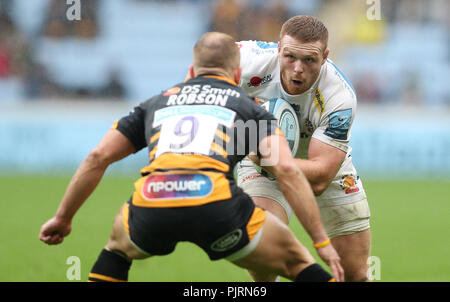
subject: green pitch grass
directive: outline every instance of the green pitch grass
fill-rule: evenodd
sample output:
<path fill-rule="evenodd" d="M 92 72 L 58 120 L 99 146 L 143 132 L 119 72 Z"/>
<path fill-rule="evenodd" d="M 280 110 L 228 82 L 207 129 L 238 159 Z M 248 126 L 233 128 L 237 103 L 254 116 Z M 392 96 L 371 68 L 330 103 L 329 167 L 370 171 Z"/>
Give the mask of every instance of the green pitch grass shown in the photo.
<path fill-rule="evenodd" d="M 0 281 L 68 281 L 66 273 L 73 263 L 66 263 L 70 256 L 79 257 L 81 264 L 81 281 L 86 281 L 89 272 L 99 253 L 108 240 L 113 218 L 123 203 L 128 200 L 133 188 L 133 178 L 117 177 L 109 176 L 103 179 L 99 187 L 81 209 L 73 221 L 72 232 L 60 246 L 48 246 L 39 241 L 38 236 L 41 225 L 54 214 L 69 181 L 69 177 L 31 176 L 10 176 L 2 175 L 0 179 L 0 219 Z M 422 182 L 366 181 L 365 186 L 372 212 L 372 255 L 378 257 L 381 262 L 380 281 L 450 281 L 450 242 L 449 238 L 450 224 L 450 182 Z M 246 272 L 222 260 L 211 263 L 204 252 L 191 243 L 180 243 L 173 254 L 163 257 L 155 257 L 134 262 L 129 275 L 129 281 L 251 281 Z M 311 242 L 296 219 L 294 218 L 290 226 L 307 248 L 311 246 Z M 314 250 L 310 248 L 313 255 L 318 258 Z"/>

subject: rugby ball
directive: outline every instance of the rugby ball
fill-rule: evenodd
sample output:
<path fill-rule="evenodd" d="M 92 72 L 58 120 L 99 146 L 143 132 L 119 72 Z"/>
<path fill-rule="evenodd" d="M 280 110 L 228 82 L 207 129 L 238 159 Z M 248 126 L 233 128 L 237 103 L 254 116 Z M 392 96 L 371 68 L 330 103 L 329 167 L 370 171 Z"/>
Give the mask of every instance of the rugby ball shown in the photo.
<path fill-rule="evenodd" d="M 270 112 L 277 118 L 279 126 L 285 136 L 287 140 L 293 156 L 295 157 L 299 148 L 300 142 L 300 125 L 298 119 L 297 114 L 293 107 L 286 100 L 279 98 L 274 98 L 269 100 L 262 104 L 263 108 Z"/>

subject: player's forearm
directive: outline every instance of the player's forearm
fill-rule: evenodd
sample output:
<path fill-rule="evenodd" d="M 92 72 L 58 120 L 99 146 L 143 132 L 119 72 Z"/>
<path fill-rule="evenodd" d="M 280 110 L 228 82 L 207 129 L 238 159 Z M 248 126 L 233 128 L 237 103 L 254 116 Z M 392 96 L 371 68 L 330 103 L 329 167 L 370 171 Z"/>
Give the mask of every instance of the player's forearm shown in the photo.
<path fill-rule="evenodd" d="M 296 164 L 301 170 L 310 184 L 313 191 L 316 196 L 320 195 L 329 185 L 333 179 L 337 172 L 338 171 L 331 171 L 322 166 L 320 161 L 300 159 L 296 158 L 295 160 Z"/>
<path fill-rule="evenodd" d="M 269 137 L 269 140 L 263 140 L 260 144 L 261 154 L 266 154 L 265 158 L 269 172 L 276 176 L 279 182 L 280 188 L 286 198 L 293 209 L 296 215 L 308 233 L 315 243 L 322 242 L 328 239 L 321 222 L 320 215 L 313 192 L 305 176 L 297 166 L 293 158 L 291 157 L 289 147 L 286 140 L 282 137 L 276 135 Z M 264 149 L 267 145 L 269 152 Z M 267 156 L 269 154 L 272 156 Z"/>
<path fill-rule="evenodd" d="M 96 188 L 102 177 L 108 165 L 107 163 L 97 159 L 94 155 L 90 154 L 81 164 L 72 178 L 56 214 L 57 217 L 70 222 L 78 210 Z"/>
<path fill-rule="evenodd" d="M 312 190 L 306 178 L 300 174 L 301 175 L 296 175 L 286 176 L 283 180 L 279 179 L 280 187 L 284 195 L 290 204 L 294 212 L 305 229 L 314 242 L 315 243 L 323 242 L 328 238 L 322 224 L 316 201 Z"/>

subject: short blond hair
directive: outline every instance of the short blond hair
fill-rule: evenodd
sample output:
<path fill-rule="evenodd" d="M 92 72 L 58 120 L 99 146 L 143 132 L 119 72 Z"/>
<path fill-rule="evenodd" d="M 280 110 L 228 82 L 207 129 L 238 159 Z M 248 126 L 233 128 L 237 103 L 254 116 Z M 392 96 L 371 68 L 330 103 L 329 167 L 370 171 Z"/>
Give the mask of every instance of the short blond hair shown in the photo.
<path fill-rule="evenodd" d="M 297 15 L 287 20 L 282 26 L 280 33 L 280 40 L 286 35 L 296 39 L 302 42 L 312 42 L 321 41 L 324 45 L 326 50 L 328 39 L 328 31 L 325 25 L 317 18 L 312 16 L 302 15 Z"/>

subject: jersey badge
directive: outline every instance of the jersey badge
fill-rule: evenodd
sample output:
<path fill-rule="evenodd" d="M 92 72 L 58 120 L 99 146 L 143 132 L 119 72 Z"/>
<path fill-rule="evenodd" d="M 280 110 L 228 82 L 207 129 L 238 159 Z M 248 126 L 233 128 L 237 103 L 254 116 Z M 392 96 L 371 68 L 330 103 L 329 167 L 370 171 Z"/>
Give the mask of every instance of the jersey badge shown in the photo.
<path fill-rule="evenodd" d="M 357 185 L 357 181 L 354 177 L 350 175 L 347 175 L 342 177 L 339 183 L 341 187 L 345 192 L 347 194 L 354 193 L 359 191 L 359 187 Z"/>

